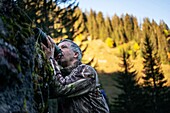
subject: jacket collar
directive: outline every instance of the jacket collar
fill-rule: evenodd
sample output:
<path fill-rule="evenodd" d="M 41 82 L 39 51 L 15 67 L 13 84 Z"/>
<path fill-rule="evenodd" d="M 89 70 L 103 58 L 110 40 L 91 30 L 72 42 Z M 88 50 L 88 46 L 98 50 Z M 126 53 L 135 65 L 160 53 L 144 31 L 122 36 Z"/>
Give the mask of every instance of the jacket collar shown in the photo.
<path fill-rule="evenodd" d="M 75 62 L 73 65 L 66 67 L 62 68 L 61 71 L 62 75 L 66 76 L 70 74 L 71 73 L 73 69 L 77 68 L 78 66 L 82 64 L 80 61 Z"/>

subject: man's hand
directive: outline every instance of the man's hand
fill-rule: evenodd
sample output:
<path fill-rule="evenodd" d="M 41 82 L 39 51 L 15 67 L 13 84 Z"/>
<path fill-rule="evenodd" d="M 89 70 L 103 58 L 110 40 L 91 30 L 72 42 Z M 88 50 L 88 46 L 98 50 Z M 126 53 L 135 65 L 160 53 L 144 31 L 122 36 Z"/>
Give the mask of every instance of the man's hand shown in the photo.
<path fill-rule="evenodd" d="M 42 43 L 41 42 L 42 49 L 43 49 L 45 53 L 47 58 L 49 59 L 50 58 L 54 58 L 54 57 L 55 43 L 53 39 L 49 36 L 46 38 L 47 40 L 48 47 L 47 47 Z"/>

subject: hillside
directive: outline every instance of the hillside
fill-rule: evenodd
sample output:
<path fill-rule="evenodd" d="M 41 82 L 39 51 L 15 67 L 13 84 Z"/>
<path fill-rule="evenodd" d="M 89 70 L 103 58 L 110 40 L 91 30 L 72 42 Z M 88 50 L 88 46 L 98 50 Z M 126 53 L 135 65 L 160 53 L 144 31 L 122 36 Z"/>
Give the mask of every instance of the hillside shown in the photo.
<path fill-rule="evenodd" d="M 117 46 L 117 48 L 109 48 L 103 41 L 99 40 L 90 40 L 92 41 L 87 41 L 82 43 L 81 48 L 84 50 L 85 47 L 86 49 L 83 56 L 83 62 L 87 62 L 86 63 L 94 59 L 92 64 L 90 65 L 94 66 L 99 74 L 99 76 L 100 82 L 106 91 L 107 94 L 109 98 L 110 99 L 118 93 L 119 93 L 118 88 L 117 90 L 114 86 L 115 82 L 113 81 L 113 77 L 115 77 L 118 70 L 119 72 L 120 68 L 119 65 L 120 61 L 120 58 L 117 56 L 120 55 L 120 50 Z M 136 69 L 138 73 L 138 77 L 140 77 L 142 76 L 142 72 L 141 72 L 143 67 L 141 55 L 140 57 L 140 52 L 139 51 L 138 54 L 136 58 L 131 60 L 132 64 L 134 64 L 135 71 Z M 170 78 L 170 73 L 169 75 L 170 69 L 170 65 L 162 65 L 162 67 L 165 77 L 168 79 Z M 170 86 L 170 80 L 168 80 L 168 86 L 169 84 Z M 75 42 L 78 43 L 80 46 L 80 42 Z"/>
<path fill-rule="evenodd" d="M 101 72 L 106 73 L 111 73 L 115 71 L 117 71 L 118 67 L 117 65 L 119 62 L 119 58 L 117 57 L 118 51 L 118 49 L 116 48 L 109 48 L 105 43 L 100 40 L 94 40 L 86 42 L 87 44 L 88 42 L 88 46 L 85 52 L 84 53 L 83 60 L 86 62 L 91 61 L 89 60 L 94 59 L 93 64 L 92 62 L 92 66 L 96 65 L 96 68 L 98 72 L 103 73 Z"/>
<path fill-rule="evenodd" d="M 119 57 L 120 53 L 120 47 L 118 48 L 111 48 L 107 46 L 104 42 L 98 39 L 99 40 L 93 40 L 85 42 L 82 44 L 81 48 L 83 48 L 83 46 L 88 45 L 86 51 L 84 52 L 83 61 L 85 62 L 92 61 L 90 60 L 94 59 L 92 65 L 92 66 L 96 66 L 96 71 L 97 69 L 98 73 L 103 73 L 110 74 L 116 72 L 120 69 L 119 64 L 121 62 Z M 132 64 L 134 64 L 134 68 L 137 70 L 139 75 L 143 74 L 141 72 L 143 67 L 142 60 L 140 53 L 139 51 L 135 59 L 131 59 Z M 162 65 L 162 68 L 164 72 L 166 78 L 170 78 L 170 73 L 169 75 L 170 69 L 170 65 Z"/>

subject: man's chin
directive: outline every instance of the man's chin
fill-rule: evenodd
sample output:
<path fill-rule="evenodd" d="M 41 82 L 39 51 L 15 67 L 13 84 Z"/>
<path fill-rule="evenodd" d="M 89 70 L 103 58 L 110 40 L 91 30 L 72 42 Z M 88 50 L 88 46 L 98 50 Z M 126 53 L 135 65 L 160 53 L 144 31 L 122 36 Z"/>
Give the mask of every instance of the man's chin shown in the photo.
<path fill-rule="evenodd" d="M 61 60 L 59 60 L 57 61 L 60 66 L 62 64 Z"/>

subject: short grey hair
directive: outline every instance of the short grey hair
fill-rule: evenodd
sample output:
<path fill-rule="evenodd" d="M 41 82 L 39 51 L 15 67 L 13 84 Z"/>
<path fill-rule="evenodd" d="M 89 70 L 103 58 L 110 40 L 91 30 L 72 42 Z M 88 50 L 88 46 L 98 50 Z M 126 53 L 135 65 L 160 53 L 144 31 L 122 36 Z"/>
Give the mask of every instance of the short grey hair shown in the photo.
<path fill-rule="evenodd" d="M 58 44 L 59 44 L 63 42 L 70 42 L 71 44 L 71 48 L 73 51 L 78 53 L 78 60 L 81 61 L 82 59 L 82 52 L 79 46 L 71 40 L 69 39 L 65 39 L 61 40 Z"/>

